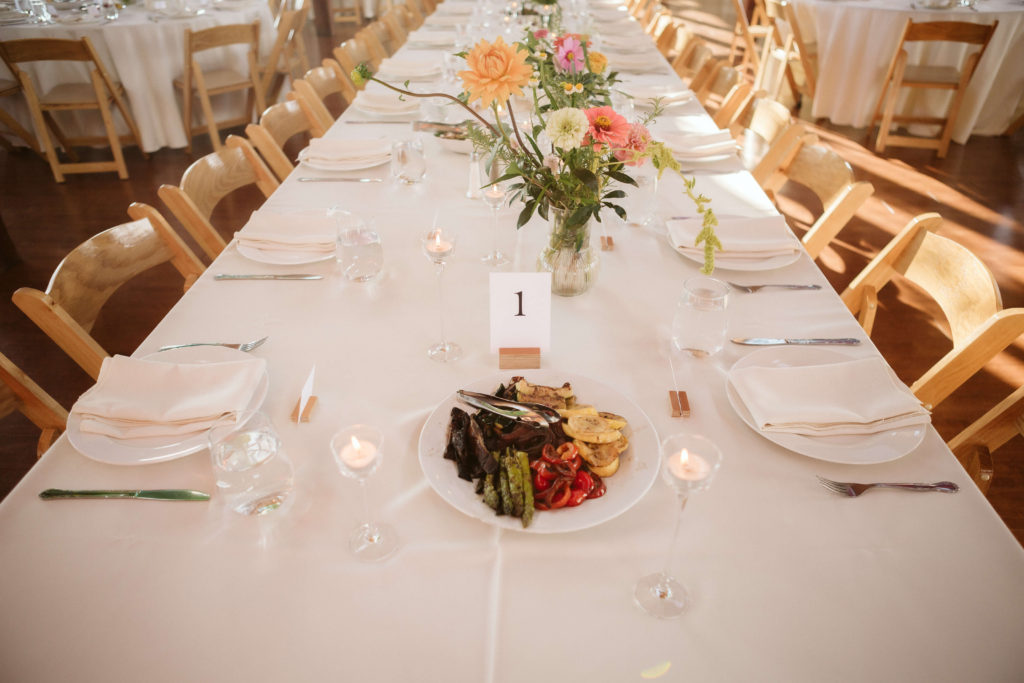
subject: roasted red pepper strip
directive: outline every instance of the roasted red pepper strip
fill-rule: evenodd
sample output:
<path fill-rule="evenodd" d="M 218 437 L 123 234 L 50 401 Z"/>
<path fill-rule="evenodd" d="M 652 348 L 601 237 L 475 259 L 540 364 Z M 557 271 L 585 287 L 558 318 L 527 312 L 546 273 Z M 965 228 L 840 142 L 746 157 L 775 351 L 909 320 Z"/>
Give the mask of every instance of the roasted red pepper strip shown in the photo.
<path fill-rule="evenodd" d="M 555 486 L 555 492 L 552 497 L 550 503 L 550 509 L 557 509 L 565 506 L 568 502 L 572 494 L 571 486 L 569 482 L 560 480 Z"/>
<path fill-rule="evenodd" d="M 565 442 L 556 449 L 557 456 L 562 460 L 572 460 L 578 456 L 579 450 L 575 444 L 571 442 Z"/>

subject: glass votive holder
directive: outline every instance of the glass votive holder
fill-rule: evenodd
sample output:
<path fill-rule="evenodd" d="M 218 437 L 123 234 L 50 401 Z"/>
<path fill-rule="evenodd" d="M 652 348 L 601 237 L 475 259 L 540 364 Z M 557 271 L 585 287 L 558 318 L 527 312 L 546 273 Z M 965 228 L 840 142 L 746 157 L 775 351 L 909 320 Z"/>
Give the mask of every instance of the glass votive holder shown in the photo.
<path fill-rule="evenodd" d="M 344 229 L 339 232 L 337 238 L 337 258 L 345 278 L 354 282 L 365 282 L 375 279 L 381 272 L 384 260 L 382 243 L 379 234 L 371 229 L 362 227 Z"/>

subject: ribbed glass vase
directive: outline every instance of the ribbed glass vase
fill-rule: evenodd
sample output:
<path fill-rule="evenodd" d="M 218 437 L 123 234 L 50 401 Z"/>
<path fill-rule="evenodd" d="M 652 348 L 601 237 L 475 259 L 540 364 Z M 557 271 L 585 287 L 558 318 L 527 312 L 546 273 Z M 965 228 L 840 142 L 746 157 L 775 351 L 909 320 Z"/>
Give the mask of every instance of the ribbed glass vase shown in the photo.
<path fill-rule="evenodd" d="M 550 272 L 552 276 L 552 293 L 562 296 L 577 296 L 587 291 L 597 279 L 600 263 L 598 251 L 591 248 L 590 241 L 590 220 L 581 226 L 567 227 L 566 222 L 571 212 L 550 208 L 549 213 L 550 234 L 548 245 L 538 258 L 538 270 Z"/>

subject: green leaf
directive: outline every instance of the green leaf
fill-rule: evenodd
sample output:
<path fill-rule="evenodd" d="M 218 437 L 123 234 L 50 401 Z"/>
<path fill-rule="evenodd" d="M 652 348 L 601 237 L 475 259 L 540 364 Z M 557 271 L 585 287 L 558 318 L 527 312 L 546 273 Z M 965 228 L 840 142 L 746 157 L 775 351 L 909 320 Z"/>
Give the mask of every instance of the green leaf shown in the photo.
<path fill-rule="evenodd" d="M 575 168 L 571 173 L 591 191 L 596 194 L 599 190 L 599 183 L 596 175 L 587 169 L 583 168 Z"/>
<path fill-rule="evenodd" d="M 626 221 L 627 215 L 626 211 L 622 206 L 611 204 L 607 204 L 617 215 L 621 219 Z"/>
<path fill-rule="evenodd" d="M 626 193 L 621 190 L 614 190 L 604 195 L 603 199 L 611 199 L 626 198 Z"/>
<path fill-rule="evenodd" d="M 617 171 L 609 171 L 608 173 L 609 177 L 619 182 L 627 184 L 634 186 L 638 186 L 636 181 L 631 177 L 623 172 Z"/>
<path fill-rule="evenodd" d="M 584 225 L 590 218 L 592 216 L 594 207 L 585 205 L 577 208 L 573 212 L 569 217 L 566 222 L 567 227 L 572 228 L 578 227 Z"/>
<path fill-rule="evenodd" d="M 531 201 L 526 203 L 517 220 L 517 229 L 522 228 L 532 217 L 538 205 L 536 201 Z"/>

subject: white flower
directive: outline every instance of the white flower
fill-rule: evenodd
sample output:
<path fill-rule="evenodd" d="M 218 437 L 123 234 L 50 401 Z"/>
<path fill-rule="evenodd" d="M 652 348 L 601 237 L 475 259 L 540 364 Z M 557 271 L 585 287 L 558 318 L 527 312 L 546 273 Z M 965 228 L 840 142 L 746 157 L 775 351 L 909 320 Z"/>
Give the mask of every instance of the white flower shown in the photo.
<path fill-rule="evenodd" d="M 580 146 L 589 128 L 589 121 L 582 110 L 575 108 L 563 108 L 549 114 L 545 131 L 555 147 L 565 150 L 575 149 Z"/>
<path fill-rule="evenodd" d="M 558 172 L 560 161 L 559 157 L 552 155 L 546 155 L 543 159 L 543 165 L 549 169 L 554 173 Z"/>

